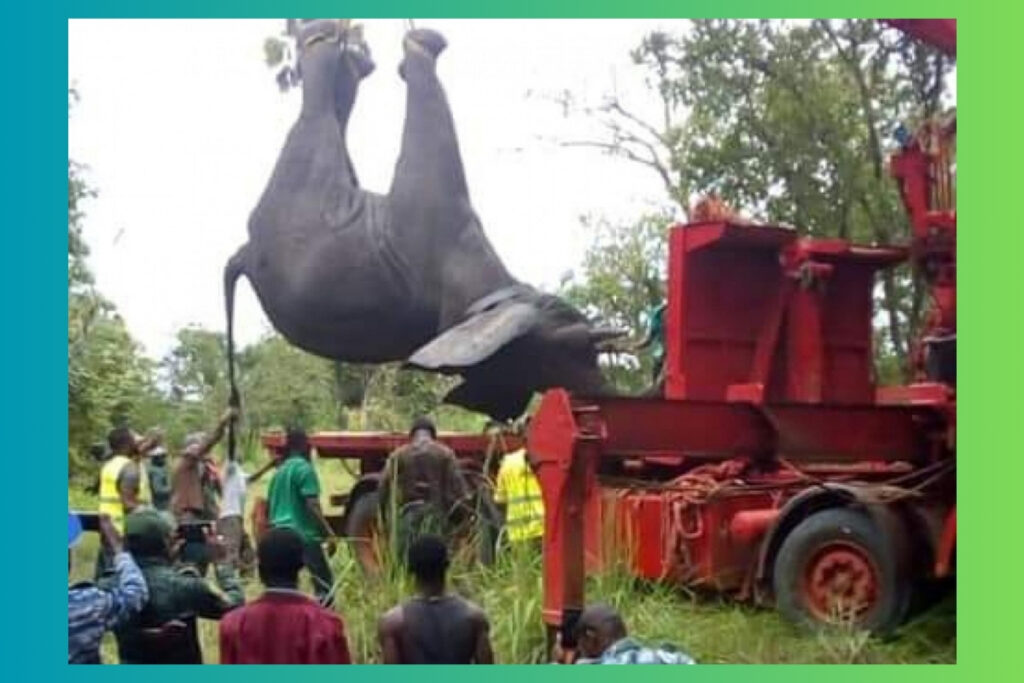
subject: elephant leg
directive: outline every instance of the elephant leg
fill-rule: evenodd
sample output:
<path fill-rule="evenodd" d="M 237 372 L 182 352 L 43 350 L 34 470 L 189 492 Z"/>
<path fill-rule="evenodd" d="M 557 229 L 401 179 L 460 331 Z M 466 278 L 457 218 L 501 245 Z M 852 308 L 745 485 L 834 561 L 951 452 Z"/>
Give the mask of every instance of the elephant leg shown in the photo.
<path fill-rule="evenodd" d="M 407 103 L 401 150 L 390 193 L 391 197 L 400 202 L 406 201 L 412 204 L 444 204 L 469 196 L 453 120 L 445 93 L 436 73 L 436 58 L 447 44 L 437 32 L 424 29 L 409 31 L 404 40 L 405 57 L 399 70 L 407 85 Z"/>

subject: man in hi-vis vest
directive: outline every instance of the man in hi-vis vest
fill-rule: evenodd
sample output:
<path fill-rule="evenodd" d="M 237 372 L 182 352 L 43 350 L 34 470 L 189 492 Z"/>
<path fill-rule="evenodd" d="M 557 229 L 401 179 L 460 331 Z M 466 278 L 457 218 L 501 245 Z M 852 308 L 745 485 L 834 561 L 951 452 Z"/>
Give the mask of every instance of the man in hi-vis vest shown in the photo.
<path fill-rule="evenodd" d="M 539 551 L 544 532 L 544 507 L 540 486 L 527 457 L 526 449 L 521 449 L 504 456 L 497 476 L 493 499 L 504 513 L 506 534 L 509 541 L 514 545 L 527 544 Z"/>
<path fill-rule="evenodd" d="M 105 461 L 100 472 L 99 513 L 109 516 L 112 524 L 119 533 L 123 534 L 125 515 L 140 507 L 152 505 L 152 501 L 147 472 L 140 459 L 144 448 L 153 446 L 152 439 L 140 440 L 128 427 L 117 427 L 108 434 L 108 442 L 112 455 Z M 112 560 L 111 549 L 104 546 L 98 556 L 96 574 L 97 579 L 109 569 Z"/>

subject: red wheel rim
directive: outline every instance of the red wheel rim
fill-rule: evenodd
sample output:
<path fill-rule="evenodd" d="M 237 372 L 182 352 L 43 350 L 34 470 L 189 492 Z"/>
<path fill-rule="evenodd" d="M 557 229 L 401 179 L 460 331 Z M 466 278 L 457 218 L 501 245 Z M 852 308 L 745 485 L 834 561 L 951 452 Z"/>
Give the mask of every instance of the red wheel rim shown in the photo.
<path fill-rule="evenodd" d="M 869 553 L 862 547 L 854 543 L 845 541 L 832 541 L 818 548 L 804 568 L 801 587 L 805 602 L 811 614 L 817 619 L 824 622 L 849 619 L 859 621 L 874 607 L 878 600 L 880 591 L 879 572 Z"/>

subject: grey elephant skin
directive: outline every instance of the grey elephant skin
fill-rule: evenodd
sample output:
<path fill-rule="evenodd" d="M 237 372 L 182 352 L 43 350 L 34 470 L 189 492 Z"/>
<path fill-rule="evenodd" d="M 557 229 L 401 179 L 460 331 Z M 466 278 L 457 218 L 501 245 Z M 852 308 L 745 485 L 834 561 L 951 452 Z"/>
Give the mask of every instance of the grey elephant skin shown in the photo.
<path fill-rule="evenodd" d="M 513 279 L 492 247 L 471 204 L 451 112 L 436 70 L 436 59 L 446 45 L 439 33 L 421 29 L 410 31 L 404 38 L 404 59 L 399 70 L 408 94 L 400 155 L 387 195 L 361 190 L 347 148 L 347 125 L 360 83 L 374 68 L 367 48 L 333 21 L 309 21 L 299 32 L 302 112 L 290 131 L 267 186 L 248 222 L 249 241 L 230 259 L 224 271 L 232 400 L 236 403 L 233 327 L 234 287 L 240 275 L 248 278 L 273 326 L 294 345 L 319 356 L 344 362 L 377 363 L 400 361 L 423 370 L 462 375 L 463 380 L 444 400 L 504 421 L 521 415 L 535 391 L 558 386 L 586 395 L 604 392 L 604 384 L 598 368 L 596 345 L 608 333 L 593 328 L 580 312 L 556 297 L 538 291 Z"/>

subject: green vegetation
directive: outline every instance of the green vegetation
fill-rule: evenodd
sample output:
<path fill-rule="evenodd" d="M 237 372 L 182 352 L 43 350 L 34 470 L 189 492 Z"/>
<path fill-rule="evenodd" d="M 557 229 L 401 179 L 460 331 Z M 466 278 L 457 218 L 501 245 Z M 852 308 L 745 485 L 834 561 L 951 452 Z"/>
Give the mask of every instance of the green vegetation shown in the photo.
<path fill-rule="evenodd" d="M 798 631 L 769 609 L 734 604 L 719 598 L 693 595 L 665 586 L 636 582 L 622 570 L 591 577 L 587 593 L 590 599 L 609 602 L 621 610 L 634 634 L 647 642 L 669 642 L 686 650 L 703 663 L 955 663 L 955 599 L 951 598 L 935 606 L 904 627 L 896 637 L 884 642 L 850 630 L 819 636 Z M 466 556 L 458 556 L 452 572 L 452 587 L 482 606 L 490 616 L 495 650 L 499 663 L 527 663 L 544 661 L 545 634 L 541 619 L 542 581 L 539 558 L 522 553 L 507 553 L 491 568 L 476 565 Z M 379 661 L 375 621 L 384 611 L 409 595 L 412 588 L 406 578 L 390 568 L 379 578 L 366 577 L 344 544 L 331 562 L 338 585 L 337 609 L 344 618 L 353 655 L 357 662 L 370 663 Z M 96 551 L 96 538 L 90 533 L 74 552 L 73 579 L 90 578 Z M 326 493 L 344 489 L 350 482 L 339 461 L 322 461 L 317 464 Z M 205 662 L 218 662 L 217 622 L 200 622 Z M 118 661 L 113 636 L 107 636 L 103 650 L 104 662 Z M 248 598 L 253 599 L 262 591 L 254 578 L 245 585 Z M 307 582 L 303 587 L 311 595 L 311 585 Z"/>
<path fill-rule="evenodd" d="M 594 147 L 650 168 L 664 181 L 666 210 L 621 223 L 587 218 L 593 240 L 580 271 L 563 281 L 560 292 L 590 315 L 642 335 L 645 311 L 664 298 L 667 223 L 702 193 L 716 193 L 742 214 L 761 220 L 793 224 L 810 235 L 842 237 L 869 243 L 905 240 L 908 224 L 884 165 L 896 124 L 914 121 L 944 109 L 943 84 L 952 65 L 936 53 L 870 21 L 775 22 L 719 20 L 691 22 L 691 31 L 648 35 L 633 56 L 647 70 L 649 87 L 661 100 L 663 115 L 659 121 L 643 121 L 616 97 L 582 110 L 605 123 L 607 138 L 569 143 Z M 87 201 L 97 196 L 83 165 L 68 160 L 68 333 L 69 507 L 94 510 L 98 465 L 87 454 L 112 425 L 128 423 L 139 430 L 163 426 L 172 454 L 186 432 L 209 427 L 227 401 L 225 338 L 221 332 L 194 327 L 179 330 L 175 347 L 159 361 L 146 357 L 111 303 L 95 288 L 81 227 Z M 937 604 L 885 642 L 851 631 L 812 636 L 795 630 L 772 612 L 635 581 L 620 570 L 592 577 L 587 595 L 619 606 L 633 633 L 644 641 L 669 641 L 707 663 L 955 662 L 955 597 Z M 334 364 L 295 349 L 275 334 L 237 353 L 242 398 L 241 446 L 250 471 L 262 463 L 260 435 L 295 422 L 312 429 L 404 429 L 416 413 L 432 413 L 443 429 L 480 431 L 482 417 L 439 405 L 452 380 L 386 366 Z M 497 659 L 510 664 L 543 660 L 542 580 L 538 558 L 504 555 L 494 567 L 482 567 L 460 558 L 453 570 L 453 586 L 489 611 Z M 377 661 L 376 618 L 410 592 L 406 578 L 387 570 L 381 578 L 365 577 L 345 547 L 331 561 L 339 583 L 338 602 L 357 662 Z M 899 380 L 923 309 L 923 291 L 908 273 L 898 271 L 885 278 L 878 292 L 877 367 L 882 380 Z M 640 390 L 650 375 L 650 358 L 612 357 L 606 361 L 609 378 L 622 390 Z M 97 542 L 90 534 L 74 551 L 73 579 L 91 576 Z M 344 491 L 351 479 L 339 461 L 317 463 L 326 492 Z M 217 662 L 216 623 L 202 622 L 201 633 L 207 662 Z M 275 66 L 288 59 L 282 44 L 267 42 L 267 61 Z M 117 661 L 112 637 L 106 637 L 104 660 Z M 253 598 L 261 591 L 253 580 L 246 591 Z M 266 486 L 268 476 L 250 493 L 250 500 Z M 77 95 L 70 91 L 69 114 Z"/>
<path fill-rule="evenodd" d="M 598 121 L 605 132 L 590 139 L 562 141 L 568 147 L 593 148 L 651 170 L 663 185 L 665 194 L 660 200 L 670 213 L 687 215 L 697 198 L 714 193 L 743 216 L 768 223 L 790 225 L 809 235 L 883 244 L 906 242 L 910 225 L 887 167 L 888 157 L 897 147 L 895 132 L 901 124 L 912 130 L 923 120 L 956 106 L 946 85 L 954 64 L 934 49 L 874 20 L 709 20 L 679 21 L 679 29 L 647 35 L 632 55 L 644 70 L 646 87 L 660 105 L 656 116 L 645 118 L 636 104 L 612 93 L 598 102 L 581 101 L 569 90 L 559 97 L 559 106 Z M 651 232 L 649 218 L 614 226 L 592 220 L 595 240 L 584 264 L 583 275 L 569 290 L 577 301 L 614 306 L 600 310 L 618 322 L 624 321 L 620 304 L 640 302 L 651 289 L 633 274 L 653 275 L 637 257 L 655 253 L 665 238 Z M 906 267 L 885 272 L 877 292 L 878 328 L 876 355 L 878 375 L 887 384 L 905 378 L 908 351 L 924 312 L 925 292 Z M 604 271 L 599 265 L 612 262 L 609 253 L 626 260 L 621 270 Z M 637 318 L 635 306 L 625 316 L 626 323 Z M 602 277 L 594 279 L 595 266 Z"/>

